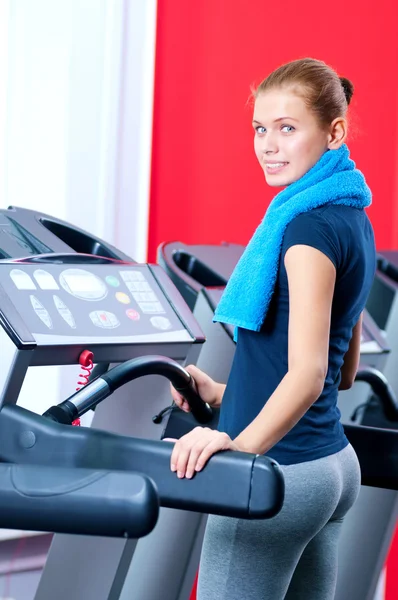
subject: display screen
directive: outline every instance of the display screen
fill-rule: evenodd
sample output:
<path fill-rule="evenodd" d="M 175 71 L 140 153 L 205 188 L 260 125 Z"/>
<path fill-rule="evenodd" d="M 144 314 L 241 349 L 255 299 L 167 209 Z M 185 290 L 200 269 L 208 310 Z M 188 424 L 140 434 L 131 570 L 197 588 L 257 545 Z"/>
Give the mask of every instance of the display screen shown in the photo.
<path fill-rule="evenodd" d="M 81 275 L 71 275 L 67 274 L 63 275 L 63 279 L 68 286 L 72 293 L 91 292 L 103 292 L 104 286 L 100 280 L 93 276 L 89 277 Z"/>
<path fill-rule="evenodd" d="M 389 285 L 384 281 L 377 277 L 376 274 L 366 305 L 367 309 L 379 328 L 385 331 L 391 308 L 395 295 L 395 291 L 392 286 Z"/>

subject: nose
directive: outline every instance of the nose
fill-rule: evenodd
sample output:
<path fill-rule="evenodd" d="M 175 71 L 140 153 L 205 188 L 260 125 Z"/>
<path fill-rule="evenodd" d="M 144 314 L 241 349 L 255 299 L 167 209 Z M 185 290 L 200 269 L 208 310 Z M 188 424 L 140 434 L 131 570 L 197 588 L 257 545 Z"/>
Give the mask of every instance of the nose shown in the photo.
<path fill-rule="evenodd" d="M 271 133 L 273 132 L 267 132 L 267 133 L 262 139 L 261 148 L 261 152 L 266 155 L 271 155 L 277 152 L 278 151 L 278 147 L 276 137 Z"/>

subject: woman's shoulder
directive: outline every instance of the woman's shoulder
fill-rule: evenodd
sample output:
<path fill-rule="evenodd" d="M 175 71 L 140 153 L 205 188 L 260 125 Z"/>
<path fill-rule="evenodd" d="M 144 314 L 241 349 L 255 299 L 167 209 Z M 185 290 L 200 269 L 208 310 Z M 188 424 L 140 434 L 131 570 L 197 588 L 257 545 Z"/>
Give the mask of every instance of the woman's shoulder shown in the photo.
<path fill-rule="evenodd" d="M 364 220 L 369 221 L 366 211 L 360 208 L 346 205 L 341 205 L 331 204 L 321 206 L 300 214 L 291 221 L 288 226 L 295 229 L 302 227 L 307 229 L 316 227 L 333 228 L 337 234 L 341 230 L 345 231 L 349 228 L 357 226 L 363 226 Z"/>
<path fill-rule="evenodd" d="M 302 213 L 290 222 L 285 232 L 283 243 L 283 254 L 291 246 L 298 244 L 310 245 L 320 250 L 332 258 L 335 265 L 341 265 L 344 258 L 350 257 L 353 253 L 358 254 L 358 248 L 362 247 L 364 254 L 374 252 L 374 235 L 372 226 L 365 210 L 345 205 L 324 205 L 310 211 Z"/>

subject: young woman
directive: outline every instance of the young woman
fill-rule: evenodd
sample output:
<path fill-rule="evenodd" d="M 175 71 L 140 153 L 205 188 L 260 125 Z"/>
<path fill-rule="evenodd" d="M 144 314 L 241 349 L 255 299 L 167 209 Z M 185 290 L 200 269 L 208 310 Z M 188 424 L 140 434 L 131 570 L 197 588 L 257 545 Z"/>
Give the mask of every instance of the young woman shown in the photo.
<path fill-rule="evenodd" d="M 255 153 L 269 185 L 284 188 L 272 202 L 230 279 L 216 314 L 216 320 L 235 324 L 237 335 L 236 351 L 227 386 L 216 382 L 194 366 L 189 367 L 202 398 L 213 406 L 221 406 L 219 432 L 199 427 L 175 443 L 170 464 L 178 477 L 192 477 L 216 451 L 233 450 L 269 455 L 279 462 L 284 473 L 286 489 L 284 507 L 275 518 L 259 522 L 210 516 L 202 550 L 197 600 L 333 600 L 337 570 L 337 543 L 342 520 L 355 501 L 360 487 L 360 472 L 357 458 L 344 433 L 337 404 L 338 389 L 348 389 L 354 381 L 359 359 L 362 314 L 375 272 L 375 248 L 372 228 L 364 209 L 371 203 L 371 195 L 363 177 L 348 156 L 346 111 L 354 86 L 321 61 L 305 59 L 283 65 L 264 80 L 255 92 L 253 123 Z M 189 408 L 174 389 L 173 399 L 184 411 Z"/>

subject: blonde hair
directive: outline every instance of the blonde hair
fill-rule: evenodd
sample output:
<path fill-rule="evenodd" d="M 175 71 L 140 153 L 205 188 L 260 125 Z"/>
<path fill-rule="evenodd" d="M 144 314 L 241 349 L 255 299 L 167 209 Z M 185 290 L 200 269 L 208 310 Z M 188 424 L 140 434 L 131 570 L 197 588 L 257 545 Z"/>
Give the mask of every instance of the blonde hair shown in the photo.
<path fill-rule="evenodd" d="M 322 61 L 310 58 L 305 58 L 290 62 L 279 67 L 263 80 L 254 92 L 254 98 L 271 89 L 286 87 L 293 87 L 295 92 L 303 98 L 307 105 L 317 116 L 321 125 L 327 126 L 336 118 L 341 117 L 345 118 L 348 106 L 353 95 L 354 87 L 351 81 L 338 75 L 332 68 Z"/>

